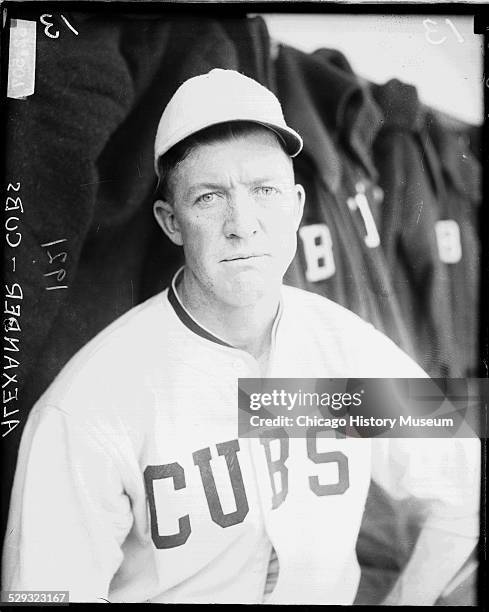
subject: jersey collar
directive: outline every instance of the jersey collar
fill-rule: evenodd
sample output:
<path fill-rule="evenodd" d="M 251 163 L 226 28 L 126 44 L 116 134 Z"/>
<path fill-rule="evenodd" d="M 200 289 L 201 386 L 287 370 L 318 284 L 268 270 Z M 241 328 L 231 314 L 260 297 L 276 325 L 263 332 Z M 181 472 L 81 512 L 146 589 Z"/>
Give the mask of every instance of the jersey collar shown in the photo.
<path fill-rule="evenodd" d="M 185 266 L 182 266 L 175 274 L 168 290 L 168 299 L 176 314 L 183 324 L 194 333 L 205 339 L 225 347 L 232 348 L 236 350 L 240 350 L 217 336 L 200 324 L 189 312 L 185 307 L 182 302 L 176 288 L 179 281 L 183 273 Z M 275 339 L 278 323 L 281 317 L 283 308 L 282 299 L 280 299 L 279 306 L 272 329 L 272 333 L 270 355 L 275 345 Z"/>

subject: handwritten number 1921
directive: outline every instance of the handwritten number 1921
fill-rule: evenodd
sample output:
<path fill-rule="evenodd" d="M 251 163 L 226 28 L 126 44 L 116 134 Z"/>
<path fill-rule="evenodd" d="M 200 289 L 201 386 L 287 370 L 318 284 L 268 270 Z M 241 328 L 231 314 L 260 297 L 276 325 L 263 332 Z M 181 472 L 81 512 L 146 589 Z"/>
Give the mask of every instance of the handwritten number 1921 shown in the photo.
<path fill-rule="evenodd" d="M 55 268 L 59 263 L 65 263 L 67 258 L 67 252 L 62 251 L 54 255 L 48 250 L 45 251 L 50 265 L 54 264 Z M 54 277 L 56 283 L 60 283 L 66 278 L 66 269 L 61 268 L 50 271 L 43 275 L 47 278 Z M 42 244 L 41 247 L 46 248 L 50 247 L 51 248 L 67 241 L 67 239 L 61 239 Z M 55 284 L 46 288 L 47 291 L 62 289 L 67 289 L 68 285 Z"/>

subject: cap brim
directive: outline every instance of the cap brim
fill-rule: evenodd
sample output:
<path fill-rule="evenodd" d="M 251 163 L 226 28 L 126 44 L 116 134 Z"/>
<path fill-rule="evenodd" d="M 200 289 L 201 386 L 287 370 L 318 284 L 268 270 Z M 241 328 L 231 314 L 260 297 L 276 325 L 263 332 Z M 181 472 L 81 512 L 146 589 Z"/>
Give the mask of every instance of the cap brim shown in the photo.
<path fill-rule="evenodd" d="M 155 157 L 154 166 L 156 173 L 159 177 L 158 165 L 158 161 L 161 156 L 166 154 L 174 146 L 188 137 L 200 131 L 212 126 L 226 123 L 241 122 L 246 122 L 258 124 L 274 132 L 283 142 L 288 155 L 293 158 L 299 154 L 303 147 L 303 142 L 299 134 L 287 126 L 281 126 L 260 121 L 256 119 L 247 117 L 242 118 L 224 119 L 208 122 L 204 125 L 200 126 L 196 130 L 194 125 L 191 130 L 186 130 L 179 134 L 175 141 L 170 144 L 166 147 Z"/>
<path fill-rule="evenodd" d="M 303 141 L 299 134 L 290 128 L 285 128 L 281 126 L 278 126 L 267 123 L 256 121 L 252 122 L 262 125 L 277 134 L 277 136 L 284 142 L 288 155 L 293 158 L 298 155 L 301 151 L 303 147 Z"/>

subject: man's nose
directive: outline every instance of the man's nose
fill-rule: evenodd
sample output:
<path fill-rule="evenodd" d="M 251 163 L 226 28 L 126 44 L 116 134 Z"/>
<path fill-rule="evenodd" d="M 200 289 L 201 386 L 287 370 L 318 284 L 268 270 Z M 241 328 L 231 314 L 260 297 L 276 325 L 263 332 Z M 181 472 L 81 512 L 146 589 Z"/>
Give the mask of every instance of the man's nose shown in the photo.
<path fill-rule="evenodd" d="M 240 190 L 239 192 L 235 192 L 228 202 L 226 219 L 224 225 L 224 231 L 227 238 L 249 238 L 258 232 L 259 226 L 257 205 L 251 194 L 244 190 Z"/>

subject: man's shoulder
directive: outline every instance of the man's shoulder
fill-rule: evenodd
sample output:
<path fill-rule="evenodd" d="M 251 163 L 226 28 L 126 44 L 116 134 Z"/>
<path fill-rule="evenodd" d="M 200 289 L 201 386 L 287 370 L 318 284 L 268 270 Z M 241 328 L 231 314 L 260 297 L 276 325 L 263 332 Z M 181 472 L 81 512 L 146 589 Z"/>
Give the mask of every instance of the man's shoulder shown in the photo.
<path fill-rule="evenodd" d="M 354 327 L 356 331 L 363 330 L 368 333 L 373 330 L 372 325 L 350 310 L 324 296 L 308 291 L 294 287 L 284 285 L 282 294 L 285 306 L 301 319 L 308 320 L 312 318 L 316 321 L 321 323 L 322 327 L 346 329 L 350 329 Z"/>
<path fill-rule="evenodd" d="M 115 391 L 115 387 L 122 388 L 129 377 L 135 374 L 136 370 L 144 368 L 145 360 L 150 359 L 156 345 L 163 351 L 166 344 L 167 330 L 170 326 L 168 322 L 165 290 L 125 313 L 100 332 L 75 354 L 62 369 L 43 396 L 43 400 L 56 403 L 59 398 L 66 397 L 84 388 L 100 395 L 105 393 L 104 389 Z"/>
<path fill-rule="evenodd" d="M 159 330 L 164 331 L 166 319 L 165 315 L 167 311 L 166 304 L 167 289 L 160 293 L 151 297 L 144 302 L 134 307 L 116 319 L 93 338 L 76 354 L 88 357 L 94 355 L 100 351 L 118 350 L 123 346 L 139 348 L 139 345 L 147 345 Z"/>
<path fill-rule="evenodd" d="M 379 331 L 372 325 L 351 311 L 323 296 L 292 287 L 284 286 L 283 293 L 285 328 L 295 339 L 301 338 L 302 345 L 319 352 L 325 360 L 334 355 L 335 367 L 337 371 L 343 372 L 342 376 L 371 377 L 387 378 L 408 377 L 416 378 L 427 376 L 421 368 L 389 338 Z"/>

